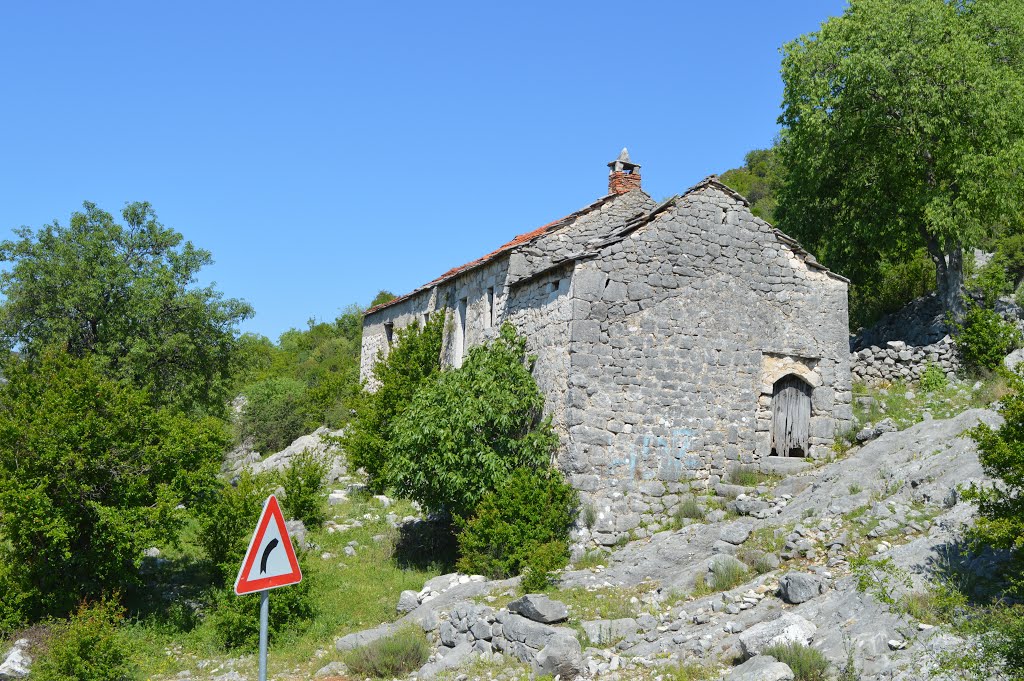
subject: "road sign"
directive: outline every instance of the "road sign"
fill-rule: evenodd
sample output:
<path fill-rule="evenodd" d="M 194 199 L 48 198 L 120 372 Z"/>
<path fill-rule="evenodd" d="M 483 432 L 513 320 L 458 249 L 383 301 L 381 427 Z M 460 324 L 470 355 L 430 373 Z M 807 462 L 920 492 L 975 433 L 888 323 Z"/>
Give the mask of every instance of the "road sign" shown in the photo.
<path fill-rule="evenodd" d="M 241 595 L 299 583 L 302 576 L 278 501 L 274 495 L 270 495 L 266 501 L 236 580 L 234 588 L 236 594 Z"/>

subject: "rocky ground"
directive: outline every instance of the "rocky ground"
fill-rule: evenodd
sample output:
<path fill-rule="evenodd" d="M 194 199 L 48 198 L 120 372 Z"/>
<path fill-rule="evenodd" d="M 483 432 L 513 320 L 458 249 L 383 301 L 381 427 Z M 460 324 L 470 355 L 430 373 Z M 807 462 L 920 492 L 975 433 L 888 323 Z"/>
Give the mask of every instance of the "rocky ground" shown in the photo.
<path fill-rule="evenodd" d="M 962 433 L 980 422 L 995 426 L 1001 418 L 992 411 L 975 409 L 946 420 L 927 421 L 900 432 L 886 432 L 843 457 L 819 466 L 790 461 L 786 476 L 749 488 L 720 484 L 717 499 L 729 499 L 702 520 L 686 520 L 681 528 L 661 531 L 596 558 L 593 553 L 579 559 L 602 564 L 561 573 L 557 589 L 543 599 L 553 614 L 532 615 L 520 600 L 506 604 L 514 581 L 494 583 L 459 575 L 439 577 L 420 592 L 404 592 L 399 608 L 408 612 L 401 620 L 338 640 L 338 649 L 348 649 L 396 631 L 404 623 L 415 622 L 431 634 L 437 652 L 417 676 L 429 678 L 504 654 L 531 664 L 535 672 L 611 679 L 656 678 L 679 662 L 694 661 L 732 679 L 788 679 L 785 664 L 755 657 L 772 642 L 801 641 L 821 651 L 838 671 L 852 663 L 858 679 L 927 679 L 939 652 L 964 644 L 941 628 L 911 618 L 897 602 L 911 593 L 921 593 L 951 565 L 964 526 L 971 521 L 972 509 L 959 502 L 957 486 L 984 479 L 973 443 Z"/>
<path fill-rule="evenodd" d="M 774 641 L 801 641 L 821 651 L 837 671 L 852 663 L 858 679 L 926 679 L 938 653 L 964 644 L 941 627 L 915 620 L 898 603 L 906 594 L 921 593 L 955 561 L 962 530 L 971 520 L 972 508 L 960 502 L 956 487 L 984 479 L 973 443 L 962 433 L 980 422 L 995 426 L 1001 419 L 993 410 L 972 409 L 949 419 L 924 421 L 902 431 L 870 430 L 864 443 L 831 462 L 814 464 L 800 460 L 771 460 L 751 487 L 719 484 L 710 496 L 696 498 L 695 518 L 675 518 L 673 526 L 609 551 L 580 543 L 575 550 L 576 562 L 560 574 L 556 588 L 544 597 L 518 598 L 517 580 L 489 581 L 477 576 L 445 575 L 429 580 L 419 591 L 404 591 L 396 604 L 396 620 L 336 640 L 336 651 L 350 650 L 414 624 L 427 632 L 434 648 L 429 662 L 414 675 L 420 679 L 522 678 L 533 672 L 562 678 L 643 679 L 694 678 L 679 675 L 680 664 L 713 670 L 713 677 L 741 680 L 792 679 L 788 666 L 760 653 Z M 251 656 L 199 665 L 187 678 L 226 681 L 254 678 Z M 275 678 L 348 679 L 336 652 L 323 652 L 323 661 Z M 330 442 L 321 431 L 256 465 L 277 466 L 307 445 L 330 451 Z M 344 484 L 331 494 L 331 503 L 341 509 L 360 488 L 339 459 L 335 473 Z M 423 522 L 420 517 L 389 514 L 390 499 L 371 499 L 393 528 Z M 352 519 L 337 517 L 328 522 L 326 533 L 344 533 L 369 516 Z M 25 646 L 16 646 L 5 664 L 10 668 L 24 664 Z M 345 545 L 341 560 L 358 560 L 357 547 Z M 990 567 L 982 561 L 969 567 L 982 574 Z M 225 471 L 237 475 L 242 454 Z M 321 560 L 338 560 L 326 552 Z"/>

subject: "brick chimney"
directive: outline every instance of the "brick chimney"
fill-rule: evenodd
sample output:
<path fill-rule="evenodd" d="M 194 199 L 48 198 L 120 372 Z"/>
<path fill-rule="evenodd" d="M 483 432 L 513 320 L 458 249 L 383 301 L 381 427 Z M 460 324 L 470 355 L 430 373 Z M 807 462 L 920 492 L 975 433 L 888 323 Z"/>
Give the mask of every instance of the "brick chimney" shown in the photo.
<path fill-rule="evenodd" d="M 627 148 L 623 148 L 616 160 L 607 164 L 610 169 L 609 180 L 609 194 L 624 194 L 632 190 L 641 188 L 640 166 L 630 161 Z"/>

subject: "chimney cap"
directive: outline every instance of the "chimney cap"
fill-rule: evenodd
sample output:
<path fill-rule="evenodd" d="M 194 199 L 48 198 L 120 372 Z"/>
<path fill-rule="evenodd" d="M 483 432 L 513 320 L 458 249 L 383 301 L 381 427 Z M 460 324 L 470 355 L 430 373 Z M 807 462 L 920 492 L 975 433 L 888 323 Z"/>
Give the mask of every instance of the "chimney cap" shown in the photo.
<path fill-rule="evenodd" d="M 627 148 L 623 147 L 617 159 L 607 164 L 612 172 L 631 172 L 639 167 L 641 165 L 631 162 Z"/>

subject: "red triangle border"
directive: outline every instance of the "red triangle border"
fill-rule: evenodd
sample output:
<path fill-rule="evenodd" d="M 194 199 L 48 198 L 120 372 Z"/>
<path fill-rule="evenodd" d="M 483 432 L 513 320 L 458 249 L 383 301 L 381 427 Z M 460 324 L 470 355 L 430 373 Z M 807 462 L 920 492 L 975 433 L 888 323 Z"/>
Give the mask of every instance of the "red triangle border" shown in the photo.
<path fill-rule="evenodd" d="M 255 531 L 251 539 L 235 583 L 234 590 L 238 596 L 299 583 L 303 579 L 276 495 L 271 494 L 266 500 Z M 255 562 L 258 551 L 271 520 L 276 522 L 291 570 L 290 573 L 252 580 L 245 579 Z"/>

